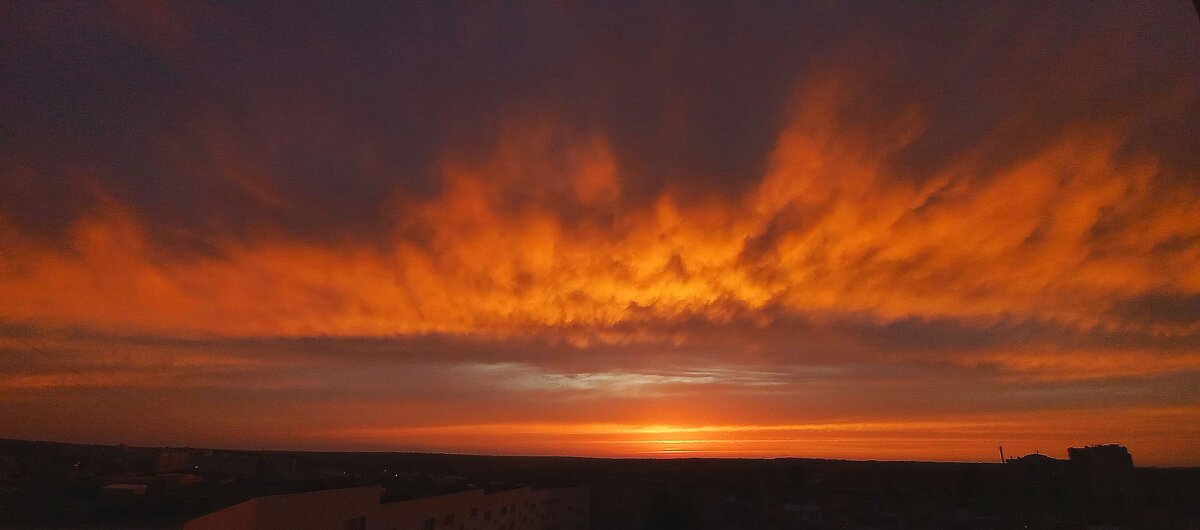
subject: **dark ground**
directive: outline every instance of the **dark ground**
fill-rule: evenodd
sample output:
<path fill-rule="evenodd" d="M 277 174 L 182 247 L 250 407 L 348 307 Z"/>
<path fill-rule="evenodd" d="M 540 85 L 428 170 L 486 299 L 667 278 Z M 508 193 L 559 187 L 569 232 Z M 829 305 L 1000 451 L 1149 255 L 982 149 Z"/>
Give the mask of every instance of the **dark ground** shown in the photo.
<path fill-rule="evenodd" d="M 103 446 L 0 440 L 0 529 L 123 528 L 180 528 L 186 520 L 256 496 L 379 483 L 387 485 L 392 498 L 423 496 L 477 487 L 500 488 L 515 486 L 589 486 L 592 530 L 684 529 L 975 528 L 1200 528 L 1200 468 L 1135 468 L 1118 474 L 1093 472 L 1064 461 L 1039 460 L 1028 464 L 843 461 L 806 459 L 691 459 L 657 460 L 479 456 L 401 453 L 264 452 Z M 112 483 L 147 484 L 144 495 L 116 499 L 101 487 Z M 187 467 L 164 474 L 165 454 L 185 455 Z"/>

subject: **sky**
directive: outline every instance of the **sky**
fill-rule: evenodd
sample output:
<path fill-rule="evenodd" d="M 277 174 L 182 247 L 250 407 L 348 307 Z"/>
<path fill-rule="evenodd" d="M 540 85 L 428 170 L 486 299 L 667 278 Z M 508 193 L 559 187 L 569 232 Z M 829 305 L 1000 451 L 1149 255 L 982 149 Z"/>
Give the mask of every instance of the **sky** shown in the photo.
<path fill-rule="evenodd" d="M 702 3 L 424 2 L 363 6 L 188 2 L 23 2 L 0 7 L 0 437 L 136 445 L 643 457 L 713 456 L 985 461 L 1036 451 L 1062 457 L 1068 446 L 1112 442 L 1128 445 L 1137 465 L 1200 465 L 1200 20 L 1191 2 L 866 2 Z"/>

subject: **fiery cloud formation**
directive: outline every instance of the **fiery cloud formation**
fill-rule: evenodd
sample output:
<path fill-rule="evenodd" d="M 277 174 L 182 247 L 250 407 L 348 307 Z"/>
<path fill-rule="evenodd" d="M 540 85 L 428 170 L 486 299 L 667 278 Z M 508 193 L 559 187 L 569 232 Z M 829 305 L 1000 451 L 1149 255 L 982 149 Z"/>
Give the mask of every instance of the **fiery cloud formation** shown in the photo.
<path fill-rule="evenodd" d="M 1200 393 L 1200 34 L 1186 5 L 1142 9 L 1088 4 L 1027 12 L 995 7 L 865 14 L 822 8 L 805 12 L 654 10 L 596 13 L 580 8 L 530 6 L 486 12 L 447 8 L 381 13 L 286 13 L 187 6 L 17 7 L 3 36 L 2 115 L 7 127 L 0 152 L 0 407 L 7 435 L 121 442 L 604 455 L 669 454 L 989 459 L 994 445 L 1048 449 L 1109 439 L 1127 443 L 1143 463 L 1200 463 Z"/>

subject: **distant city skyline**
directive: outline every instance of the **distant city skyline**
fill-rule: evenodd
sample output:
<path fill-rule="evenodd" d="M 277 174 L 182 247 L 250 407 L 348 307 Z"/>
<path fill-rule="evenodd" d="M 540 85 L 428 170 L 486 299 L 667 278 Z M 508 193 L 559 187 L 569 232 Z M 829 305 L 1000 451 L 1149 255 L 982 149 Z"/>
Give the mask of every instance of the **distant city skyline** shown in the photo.
<path fill-rule="evenodd" d="M 0 362 L 0 438 L 156 446 L 621 457 L 794 457 L 996 462 L 998 450 L 1065 457 L 1066 446 L 1125 444 L 1138 465 L 1200 465 L 1200 27 L 1188 2 L 1011 4 L 624 5 L 556 3 L 295 6 L 198 2 L 10 5 L 0 26 Z"/>

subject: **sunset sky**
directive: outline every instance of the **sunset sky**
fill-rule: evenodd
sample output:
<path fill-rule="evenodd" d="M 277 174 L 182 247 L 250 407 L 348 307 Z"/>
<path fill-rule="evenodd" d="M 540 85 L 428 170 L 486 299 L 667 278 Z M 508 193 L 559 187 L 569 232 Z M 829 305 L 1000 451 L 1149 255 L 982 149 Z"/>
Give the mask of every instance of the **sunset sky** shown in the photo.
<path fill-rule="evenodd" d="M 1010 456 L 1035 451 L 1061 457 L 1069 446 L 1116 441 L 1128 445 L 1137 465 L 1200 465 L 1200 20 L 1191 2 L 790 2 L 715 6 L 560 2 L 393 5 L 372 9 L 189 2 L 19 2 L 0 6 L 0 438 L 209 447 L 660 457 L 714 456 L 997 461 L 1000 443 Z"/>

